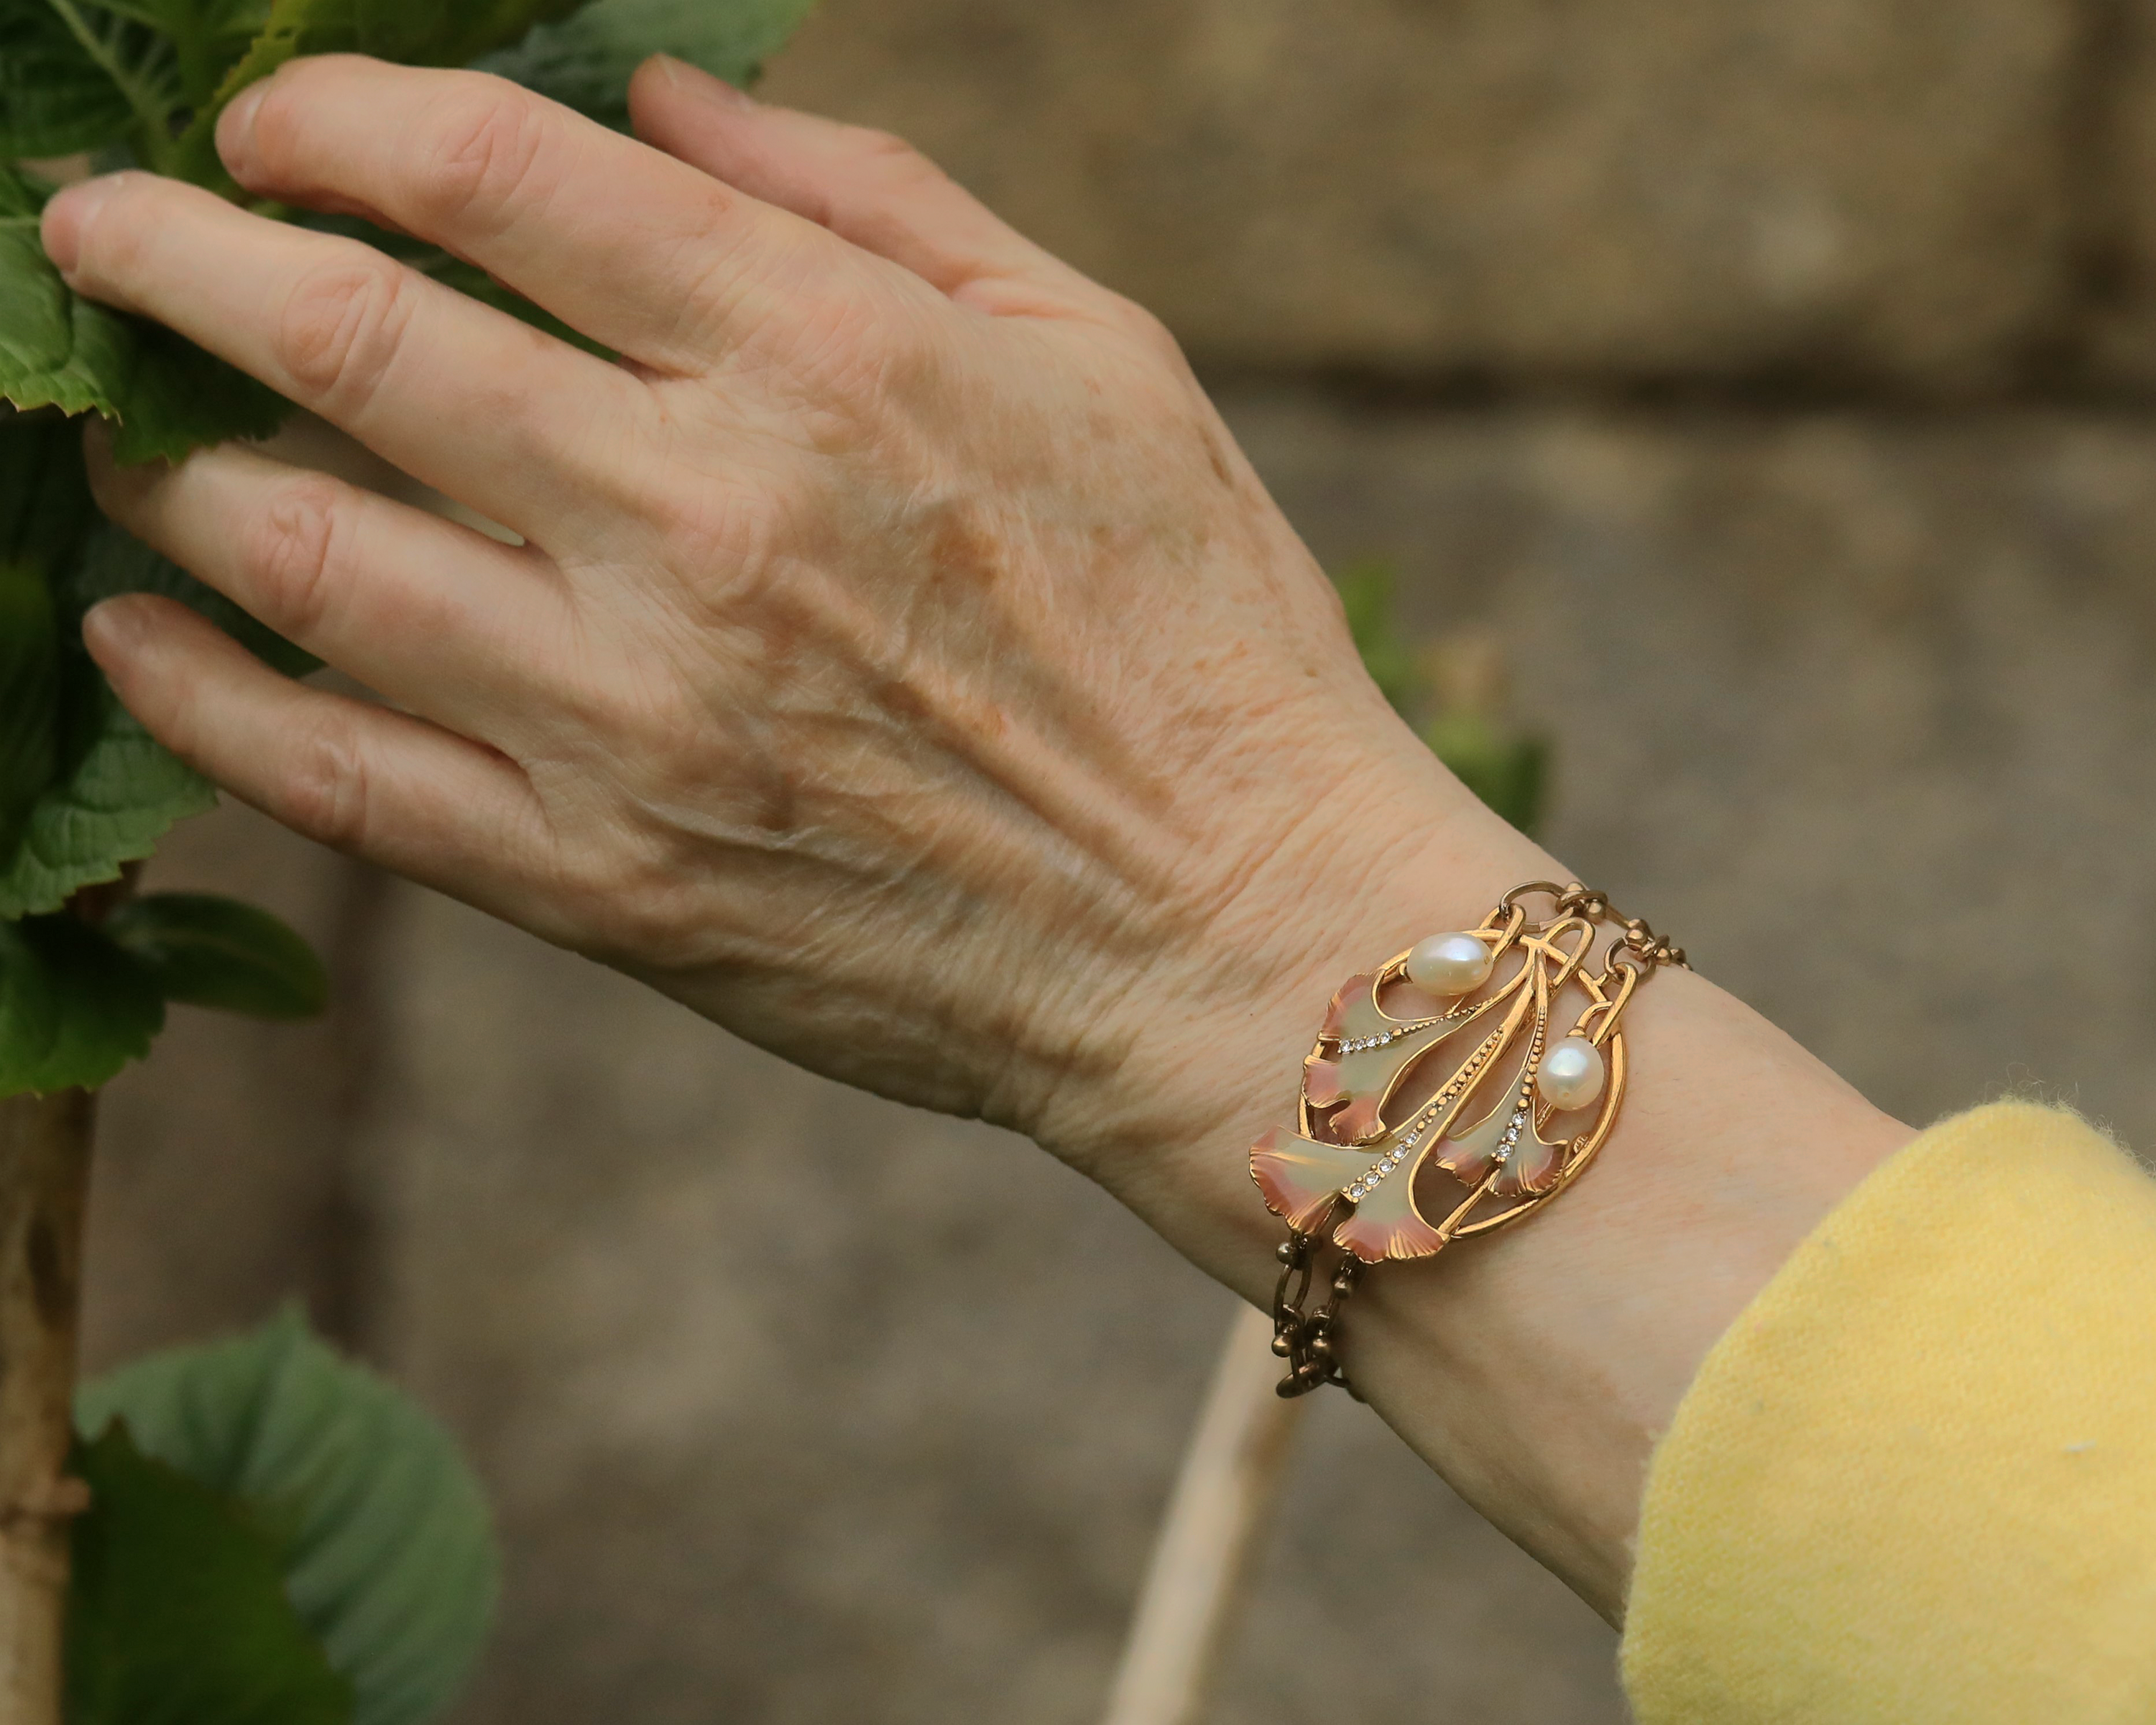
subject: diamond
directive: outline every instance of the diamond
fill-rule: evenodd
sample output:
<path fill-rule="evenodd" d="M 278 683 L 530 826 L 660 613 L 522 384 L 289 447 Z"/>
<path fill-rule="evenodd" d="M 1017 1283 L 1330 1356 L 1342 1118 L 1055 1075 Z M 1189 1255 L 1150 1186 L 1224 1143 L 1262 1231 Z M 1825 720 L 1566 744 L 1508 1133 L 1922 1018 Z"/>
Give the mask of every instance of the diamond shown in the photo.
<path fill-rule="evenodd" d="M 1358 1181 L 1348 1188 L 1347 1195 L 1352 1199 L 1359 1199 L 1364 1195 L 1365 1187 Z"/>

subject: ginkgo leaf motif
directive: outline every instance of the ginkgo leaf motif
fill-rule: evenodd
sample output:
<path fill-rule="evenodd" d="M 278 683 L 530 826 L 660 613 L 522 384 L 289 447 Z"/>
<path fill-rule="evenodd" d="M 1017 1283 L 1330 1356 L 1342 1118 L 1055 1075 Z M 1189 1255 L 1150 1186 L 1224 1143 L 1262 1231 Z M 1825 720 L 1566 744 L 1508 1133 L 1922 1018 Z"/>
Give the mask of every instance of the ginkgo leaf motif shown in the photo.
<path fill-rule="evenodd" d="M 1448 1137 L 1435 1156 L 1436 1163 L 1468 1186 L 1480 1186 L 1495 1170 L 1496 1177 L 1490 1187 L 1493 1195 L 1502 1198 L 1537 1195 L 1553 1188 L 1562 1168 L 1563 1147 L 1540 1137 L 1531 1084 L 1507 1089 L 1486 1115 Z"/>
<path fill-rule="evenodd" d="M 1449 1235 L 1424 1219 L 1415 1201 L 1413 1173 L 1420 1166 L 1420 1155 L 1410 1151 L 1409 1160 L 1369 1187 L 1355 1203 L 1355 1209 L 1336 1226 L 1332 1235 L 1336 1244 L 1365 1263 L 1410 1260 L 1433 1255 L 1446 1244 Z"/>
<path fill-rule="evenodd" d="M 1543 1140 L 1537 1125 L 1536 1076 L 1548 1042 L 1550 999 L 1547 974 L 1539 958 L 1530 958 L 1534 983 L 1506 1025 L 1482 1076 L 1466 1089 L 1455 1106 L 1433 1160 L 1466 1186 L 1480 1187 L 1495 1173 L 1489 1189 L 1502 1199 L 1537 1195 L 1553 1189 L 1562 1169 L 1564 1146 Z M 1489 1081 L 1515 1045 L 1522 1049 L 1517 1069 L 1502 1087 Z M 1496 1098 L 1488 1112 L 1462 1126 L 1470 1103 L 1491 1094 Z"/>
<path fill-rule="evenodd" d="M 1536 1089 L 1555 993 L 1578 976 L 1591 931 L 1575 919 L 1517 942 L 1521 966 L 1480 1001 L 1456 1003 L 1444 1018 L 1404 1020 L 1379 1004 L 1394 967 L 1351 979 L 1335 997 L 1321 1036 L 1339 1055 L 1306 1061 L 1303 1133 L 1269 1132 L 1252 1147 L 1250 1169 L 1269 1207 L 1299 1232 L 1313 1232 L 1340 1209 L 1328 1230 L 1333 1242 L 1365 1263 L 1434 1255 L 1462 1228 L 1480 1229 L 1505 1217 L 1471 1219 L 1486 1199 L 1527 1207 L 1562 1184 L 1582 1140 L 1544 1138 L 1538 1117 L 1550 1115 Z M 1425 1060 L 1436 1045 L 1473 1024 L 1483 1031 L 1474 1046 L 1450 1055 L 1450 1070 L 1411 1111 L 1385 1116 L 1406 1070 Z M 1424 1213 L 1418 1200 L 1418 1178 L 1433 1161 L 1469 1189 L 1451 1189 L 1448 1211 Z M 1385 997 L 1387 1005 L 1420 1007 L 1428 998 L 1404 991 Z M 1321 1119 L 1324 1105 L 1338 1103 L 1352 1085 L 1363 1086 L 1349 1105 Z M 1607 1004 L 1600 982 L 1580 979 L 1593 1000 Z M 1491 932 L 1501 953 L 1514 941 Z M 1359 1114 L 1368 1130 L 1353 1132 Z"/>
<path fill-rule="evenodd" d="M 1358 974 L 1335 994 L 1322 1030 L 1322 1038 L 1335 1045 L 1332 1055 L 1314 1054 L 1305 1061 L 1304 1097 L 1311 1107 L 1323 1109 L 1347 1104 L 1330 1122 L 1333 1137 L 1346 1142 L 1367 1142 L 1383 1131 L 1381 1110 L 1407 1072 L 1440 1043 L 1476 1020 L 1486 1007 L 1451 1009 L 1419 991 L 1402 991 L 1425 1010 L 1420 1017 L 1402 1018 L 1387 1011 L 1377 999 L 1378 976 Z"/>
<path fill-rule="evenodd" d="M 1422 1161 L 1422 1149 L 1390 1134 L 1374 1146 L 1345 1147 L 1273 1130 L 1252 1146 L 1251 1174 L 1269 1208 L 1299 1232 L 1313 1231 L 1343 1195 L 1354 1208 L 1333 1230 L 1334 1241 L 1366 1262 L 1430 1256 L 1445 1245 L 1445 1236 L 1419 1212 L 1413 1196 L 1414 1176 Z"/>
<path fill-rule="evenodd" d="M 1348 1184 L 1358 1177 L 1370 1162 L 1369 1152 L 1326 1142 L 1272 1128 L 1252 1145 L 1250 1170 L 1269 1209 L 1299 1232 L 1309 1232 L 1317 1226 Z"/>

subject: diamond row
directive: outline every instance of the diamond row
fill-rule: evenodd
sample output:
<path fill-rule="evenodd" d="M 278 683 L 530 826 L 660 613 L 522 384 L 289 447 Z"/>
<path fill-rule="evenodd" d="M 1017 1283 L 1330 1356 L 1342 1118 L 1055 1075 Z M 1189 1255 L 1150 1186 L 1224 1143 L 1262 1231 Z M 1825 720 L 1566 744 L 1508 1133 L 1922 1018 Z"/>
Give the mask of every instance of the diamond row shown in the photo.
<path fill-rule="evenodd" d="M 1400 1026 L 1373 1037 L 1344 1040 L 1338 1045 L 1342 1055 L 1381 1047 L 1427 1027 L 1428 1024 L 1438 1021 L 1431 1020 L 1427 1022 Z"/>
<path fill-rule="evenodd" d="M 1522 1107 L 1512 1119 L 1493 1158 L 1497 1165 L 1502 1166 L 1507 1163 L 1528 1120 L 1527 1111 Z"/>
<path fill-rule="evenodd" d="M 1424 1128 L 1419 1126 L 1409 1132 L 1389 1153 L 1378 1158 L 1359 1179 L 1347 1189 L 1346 1195 L 1352 1200 L 1358 1201 L 1368 1194 L 1391 1172 L 1403 1163 L 1420 1137 Z"/>

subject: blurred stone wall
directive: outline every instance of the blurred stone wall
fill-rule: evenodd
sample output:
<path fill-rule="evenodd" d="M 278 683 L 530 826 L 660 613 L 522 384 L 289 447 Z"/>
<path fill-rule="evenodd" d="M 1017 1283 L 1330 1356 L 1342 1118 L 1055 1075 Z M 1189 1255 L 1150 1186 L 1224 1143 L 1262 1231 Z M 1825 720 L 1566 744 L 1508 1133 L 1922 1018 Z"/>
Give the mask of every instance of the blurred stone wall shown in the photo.
<path fill-rule="evenodd" d="M 1291 514 L 1327 561 L 1391 557 L 1418 626 L 1494 628 L 1525 669 L 1517 709 L 1558 742 L 1552 844 L 1582 871 L 1681 931 L 1696 959 L 1911 1121 L 2014 1087 L 2071 1099 L 2143 1147 L 2156 1142 L 2156 918 L 2138 880 L 2156 838 L 2156 0 L 833 0 L 771 77 L 770 96 L 904 131 L 1028 231 L 1169 318 Z M 841 1092 L 747 1050 L 633 986 L 227 811 L 181 834 L 157 875 L 268 898 L 332 950 L 341 1002 L 323 1027 L 268 1031 L 190 1016 L 110 1095 L 94 1209 L 92 1348 L 100 1361 L 256 1317 L 288 1294 L 425 1396 L 463 1435 L 495 1495 L 511 1566 L 501 1636 L 462 1716 L 467 1725 L 970 1720 L 1075 1725 L 1093 1717 L 1229 1302 L 1108 1202 L 1020 1142 Z M 1331 1715 L 1550 1725 L 1621 1719 L 1606 1630 L 1341 1398 L 1316 1415 L 1217 1717 L 1265 1725 Z M 981 1242 L 966 1224 L 983 1204 L 1026 1218 L 1023 1248 Z M 780 1245 L 768 1224 L 804 1209 L 825 1219 L 813 1242 Z"/>

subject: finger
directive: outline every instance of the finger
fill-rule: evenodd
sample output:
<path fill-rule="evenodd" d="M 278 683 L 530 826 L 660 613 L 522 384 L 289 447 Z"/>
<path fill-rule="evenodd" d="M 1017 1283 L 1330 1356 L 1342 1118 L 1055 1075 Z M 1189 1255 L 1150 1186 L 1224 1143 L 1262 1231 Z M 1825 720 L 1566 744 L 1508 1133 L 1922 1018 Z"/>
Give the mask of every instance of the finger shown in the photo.
<path fill-rule="evenodd" d="M 465 734 L 506 747 L 536 706 L 547 668 L 563 663 L 571 632 L 568 599 L 535 553 L 501 545 L 480 533 L 343 482 L 237 448 L 204 452 L 173 470 L 154 465 L 117 470 L 94 441 L 90 465 L 98 501 L 121 524 L 234 601 L 251 615 L 389 699 Z"/>
<path fill-rule="evenodd" d="M 1001 314 L 1035 310 L 1045 294 L 1060 305 L 1094 289 L 1086 279 L 1010 228 L 918 151 L 886 133 L 759 103 L 706 72 L 665 55 L 642 65 L 630 85 L 630 110 L 639 136 L 657 147 L 757 198 L 815 223 L 856 246 L 901 265 L 960 302 Z"/>
<path fill-rule="evenodd" d="M 709 364 L 716 336 L 728 326 L 784 326 L 799 316 L 806 276 L 843 264 L 846 254 L 810 225 L 743 196 L 692 168 L 502 80 L 475 73 L 416 70 L 348 55 L 292 63 L 226 111 L 218 136 L 229 168 L 250 192 L 311 205 L 359 206 L 476 263 L 587 335 L 654 369 L 688 375 Z"/>
<path fill-rule="evenodd" d="M 129 172 L 72 188 L 47 208 L 46 247 L 79 291 L 161 321 L 349 432 L 400 469 L 543 544 L 578 515 L 611 517 L 613 499 L 593 495 L 616 464 L 603 457 L 630 440 L 649 397 L 645 387 L 621 369 L 456 293 L 357 241 L 308 232 L 248 214 L 206 191 L 144 173 Z"/>
<path fill-rule="evenodd" d="M 170 599 L 136 594 L 99 604 L 85 622 L 85 641 L 128 708 L 160 742 L 222 787 L 302 834 L 528 922 L 521 864 L 544 850 L 545 819 L 524 774 L 503 756 L 415 718 L 281 678 L 207 621 Z"/>

